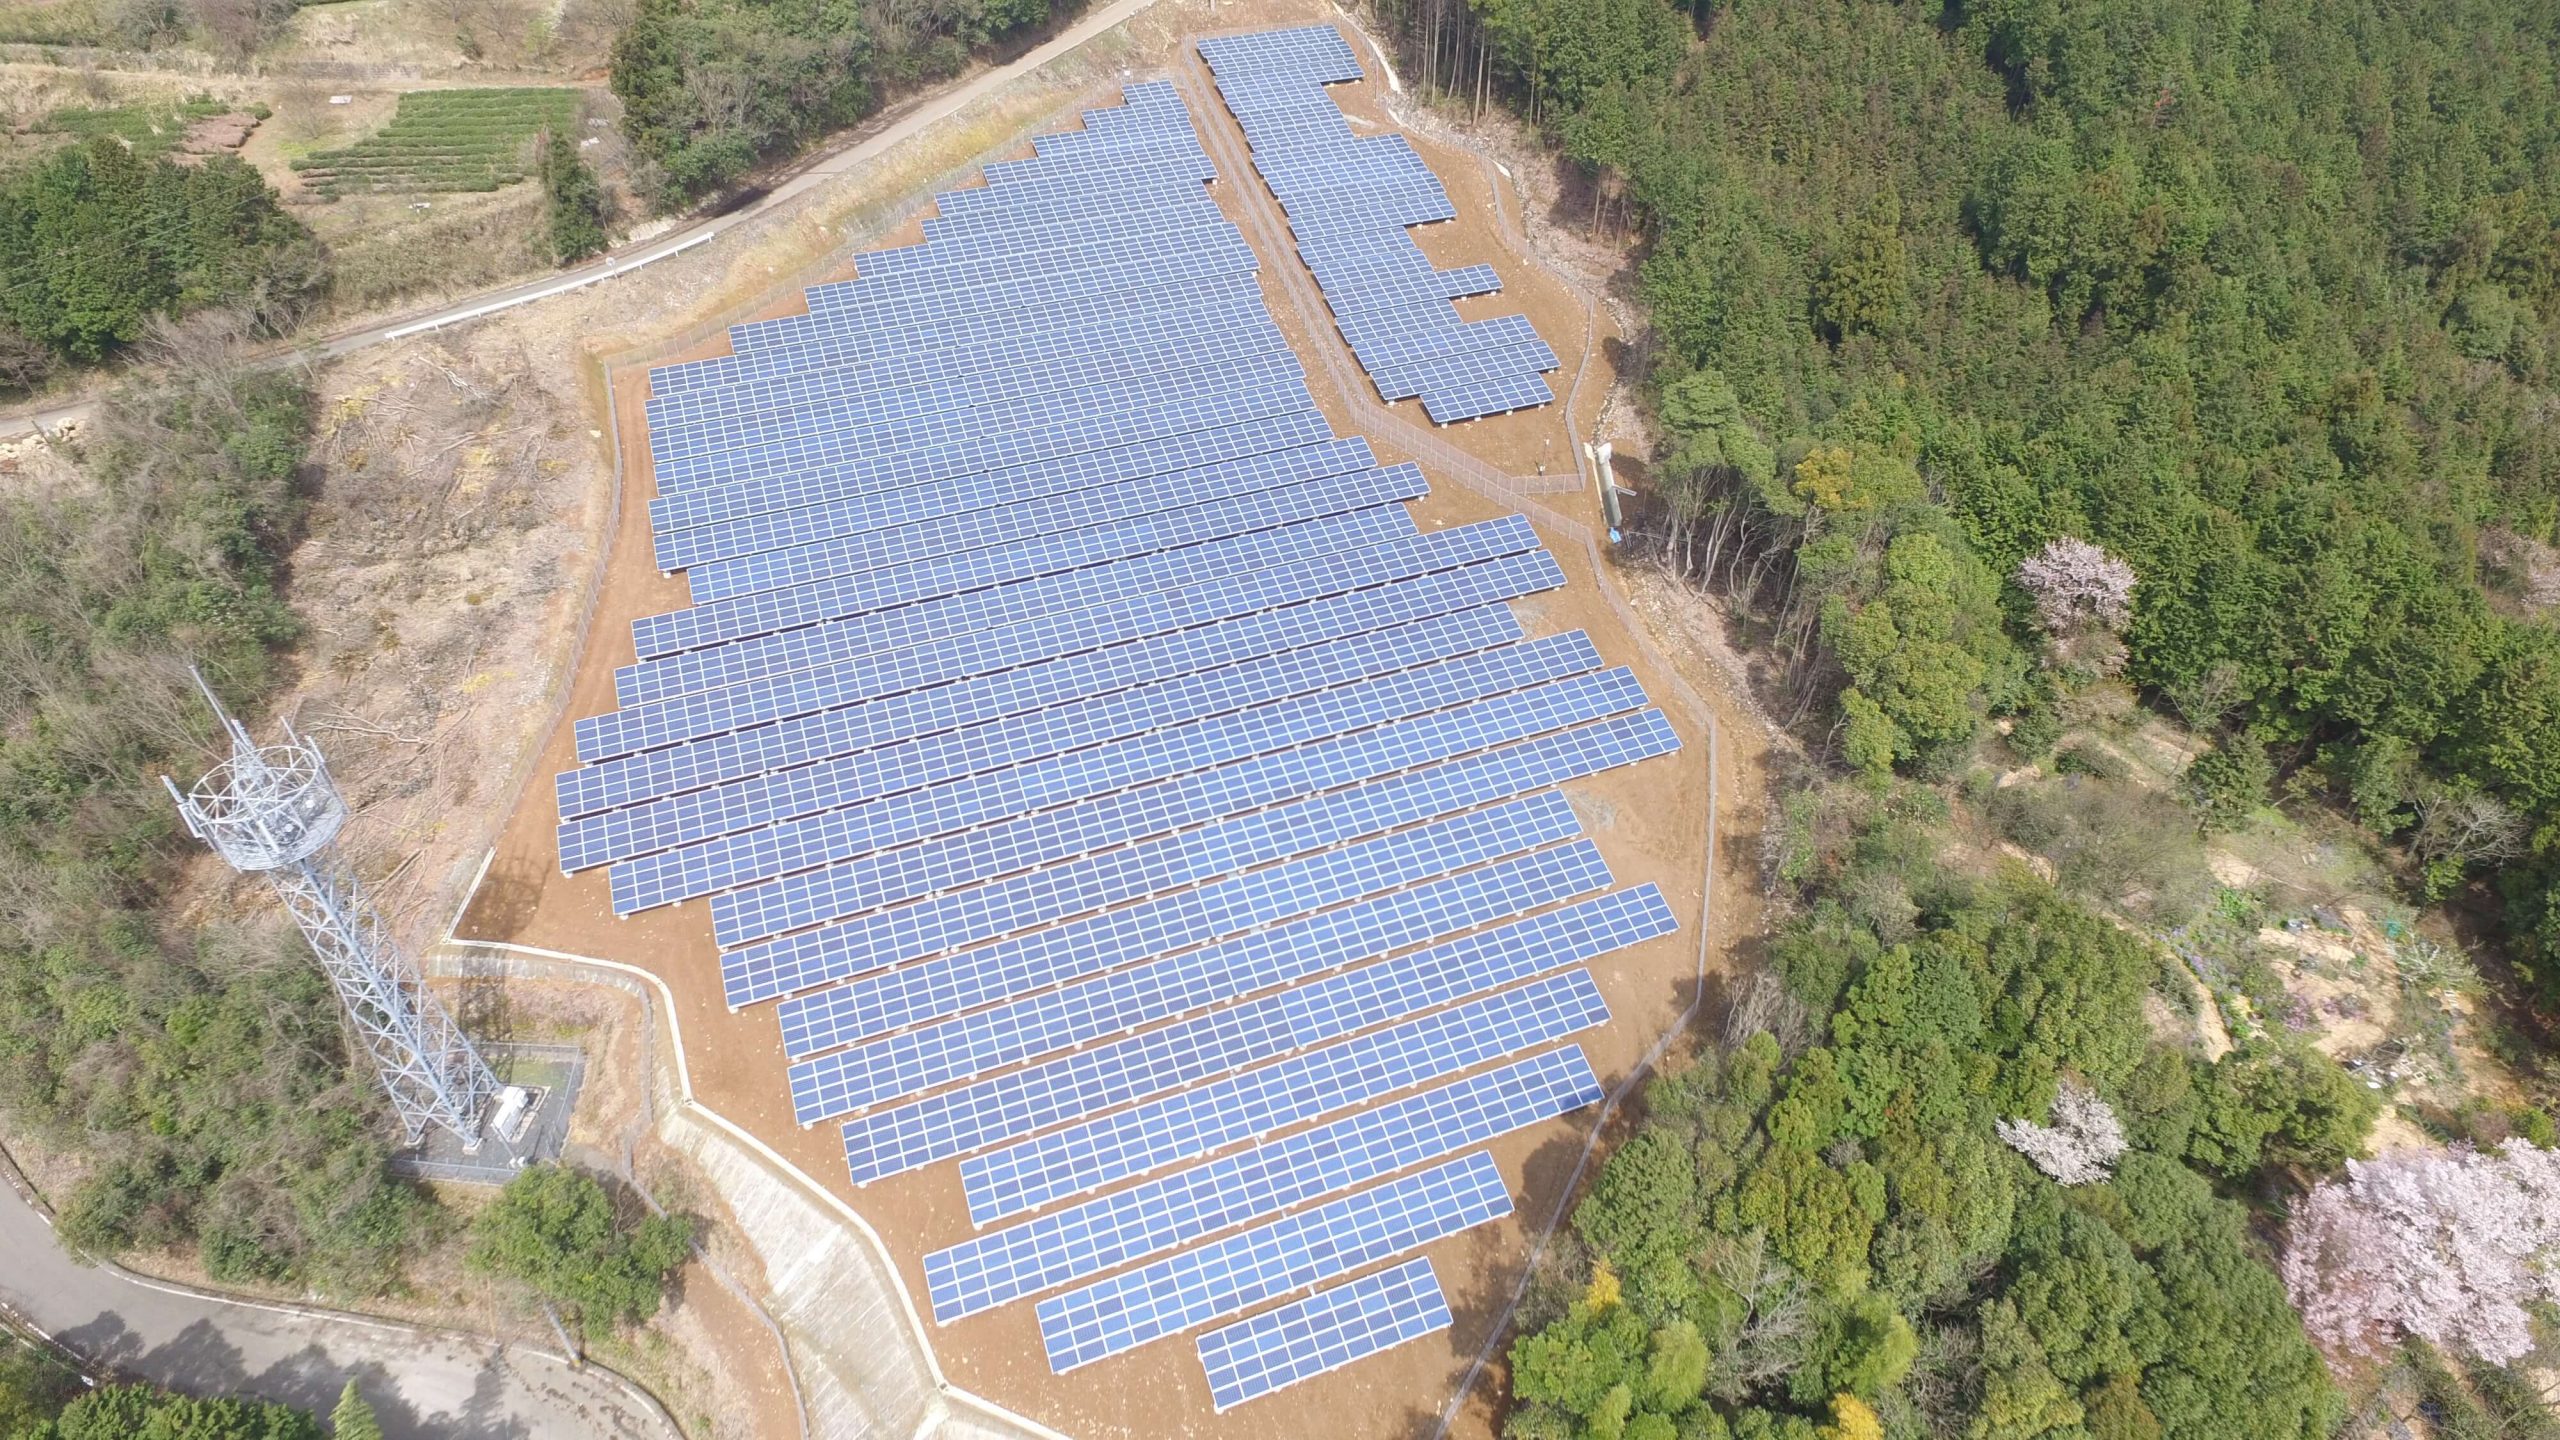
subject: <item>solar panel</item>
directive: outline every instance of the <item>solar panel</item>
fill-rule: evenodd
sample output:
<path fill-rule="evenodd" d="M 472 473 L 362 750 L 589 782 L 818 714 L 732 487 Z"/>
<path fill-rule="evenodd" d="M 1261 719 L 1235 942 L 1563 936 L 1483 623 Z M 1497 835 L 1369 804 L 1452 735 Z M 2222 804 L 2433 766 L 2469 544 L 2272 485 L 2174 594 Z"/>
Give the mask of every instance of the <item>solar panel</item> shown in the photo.
<path fill-rule="evenodd" d="M 909 738 L 883 736 L 883 746 L 804 748 L 790 766 L 633 807 L 564 822 L 558 837 L 565 871 L 698 842 L 887 794 L 1049 756 L 1065 750 L 1114 741 L 1489 648 L 1508 626 L 1491 626 L 1481 611 L 1467 611 L 1406 627 L 1368 632 L 1335 644 L 1286 651 L 1250 664 L 1182 675 L 1141 687 L 1104 691 L 1062 704 Z M 874 711 L 846 717 L 876 727 L 891 717 Z M 849 727 L 834 733 L 850 740 Z"/>
<path fill-rule="evenodd" d="M 818 529 L 829 517 L 794 511 L 795 543 L 692 565 L 687 577 L 697 605 L 830 576 L 923 562 L 1164 511 L 1187 508 L 1257 489 L 1368 469 L 1376 462 L 1367 444 L 1354 439 L 1271 448 L 1203 464 L 1114 476 L 1119 482 L 1098 489 L 1027 495 L 1009 493 L 1002 499 L 908 524 L 853 533 Z"/>
<path fill-rule="evenodd" d="M 936 804 L 936 793 L 853 812 L 812 830 L 776 834 L 742 855 L 630 862 L 614 875 L 617 906 L 628 892 L 634 905 L 683 888 L 705 865 L 726 863 L 730 873 L 779 874 L 775 868 L 929 837 L 935 842 L 859 858 L 721 893 L 712 906 L 715 936 L 734 944 L 936 895 L 1170 831 L 1192 850 L 1180 873 L 1206 879 L 1220 859 L 1211 846 L 1245 830 L 1182 831 L 1178 828 L 1246 810 L 1258 811 L 1244 826 L 1277 836 L 1299 828 L 1323 834 L 1344 823 L 1384 829 L 1376 804 L 1394 791 L 1361 787 L 1436 775 L 1458 755 L 1507 753 L 1483 748 L 1627 711 L 1645 698 L 1630 674 L 1619 671 L 1546 685 L 1291 752 L 1280 752 L 1106 794 L 1055 810 L 1026 811 L 1022 778 L 1007 775 Z M 1108 758 L 1100 757 L 1054 782 L 1079 799 L 1109 780 Z M 1143 845 L 1105 854 L 1153 853 Z"/>
<path fill-rule="evenodd" d="M 1332 26 L 1277 33 L 1304 38 L 1255 47 L 1228 37 L 1199 42 L 1223 99 L 1246 134 L 1255 168 L 1284 208 L 1293 235 L 1355 354 L 1386 402 L 1420 396 L 1432 421 L 1444 424 L 1544 402 L 1548 387 L 1525 383 L 1558 363 L 1521 315 L 1501 317 L 1507 323 L 1490 333 L 1460 320 L 1448 299 L 1493 288 L 1474 283 L 1442 292 L 1416 280 L 1433 268 L 1406 231 L 1456 216 L 1446 190 L 1402 135 L 1356 136 L 1322 87 L 1359 77 L 1358 67 Z M 1391 323 L 1370 318 L 1381 313 L 1400 317 Z"/>
<path fill-rule="evenodd" d="M 968 651 L 990 669 L 1436 571 L 1536 548 L 1525 526 L 1500 522 L 1353 546 L 1348 541 L 1394 529 L 1393 515 L 1368 510 L 1237 539 L 1207 557 L 1186 557 L 1192 567 L 1219 575 L 1177 588 L 1153 588 L 1081 609 L 1061 605 L 1053 613 L 973 632 L 935 615 L 863 619 L 805 628 L 724 646 L 687 659 L 682 680 L 705 693 L 652 702 L 577 722 L 580 758 L 593 761 L 846 703 L 848 687 L 877 687 L 912 673 L 951 673 L 949 664 L 902 672 L 894 651 L 932 639 L 947 658 L 963 645 L 995 646 Z M 1263 569 L 1236 565 L 1242 555 L 1263 559 Z M 984 617 L 982 601 L 965 618 Z M 847 667 L 856 658 L 866 661 L 857 673 Z"/>
<path fill-rule="evenodd" d="M 1461 1080 L 1072 1207 L 929 1254 L 923 1263 L 936 1320 L 943 1323 L 1080 1280 L 1379 1178 L 1594 1103 L 1604 1093 L 1578 1048 L 1567 1047 Z"/>
<path fill-rule="evenodd" d="M 1517 572 L 1527 557 L 1514 557 L 1486 566 L 1470 567 L 1133 639 L 981 672 L 954 665 L 902 670 L 870 686 L 849 685 L 846 703 L 560 774 L 557 787 L 560 814 L 569 818 L 1025 711 L 1069 697 L 1100 697 L 1117 690 L 1482 607 L 1527 592 L 1537 575 Z M 982 648 L 971 636 L 950 648 L 962 656 Z M 1519 638 L 1513 621 L 1510 632 L 1487 643 Z M 1001 643 L 1008 632 L 990 632 L 989 644 Z"/>
<path fill-rule="evenodd" d="M 972 453 L 964 447 L 1010 442 L 1017 431 L 1061 418 L 1099 423 L 1124 410 L 1176 407 L 1197 393 L 1205 415 L 1218 413 L 1207 402 L 1223 392 L 1251 393 L 1258 388 L 1303 386 L 1303 371 L 1287 350 L 1265 350 L 1098 382 L 1077 374 L 1057 377 L 1066 383 L 987 398 L 983 389 L 961 395 L 959 408 L 943 408 L 938 395 L 913 396 L 893 411 L 832 409 L 795 421 L 773 434 L 742 436 L 715 450 L 673 459 L 655 472 L 662 493 L 762 482 L 821 466 L 838 466 L 877 455 L 916 451 L 933 454 Z M 1084 429 L 1070 425 L 1065 434 L 1080 439 Z M 1025 449 L 1016 458 L 1031 459 L 1039 451 Z"/>
<path fill-rule="evenodd" d="M 963 1160 L 960 1169 L 974 1224 L 988 1224 L 1319 1116 L 1367 1104 L 1401 1089 L 1458 1073 L 1480 1062 L 1553 1041 L 1606 1022 L 1609 1011 L 1588 974 L 1577 969 L 1139 1105 Z"/>
<path fill-rule="evenodd" d="M 1243 388 L 1232 385 L 1200 387 L 1188 377 L 1139 404 L 1069 416 L 1010 435 L 980 437 L 905 453 L 846 455 L 791 473 L 661 495 L 649 505 L 653 527 L 662 532 L 685 530 L 802 506 L 859 501 L 934 482 L 1033 465 L 1057 463 L 1167 437 L 1222 430 L 1245 423 L 1306 412 L 1314 407 L 1301 379 L 1294 387 L 1284 379 Z"/>
<path fill-rule="evenodd" d="M 1539 789 L 1677 748 L 1677 740 L 1657 711 L 1621 716 L 1367 786 L 943 895 L 723 954 L 724 988 L 733 1007 L 1090 912 Z"/>
<path fill-rule="evenodd" d="M 1620 890 L 1557 785 L 1678 748 L 1669 725 L 1578 631 L 1530 640 L 1505 603 L 1564 582 L 1521 516 L 1427 532 L 1405 510 L 1428 482 L 1329 426 L 1262 294 L 1258 258 L 1207 188 L 1217 173 L 1175 88 L 1151 81 L 936 201 L 920 242 L 854 256 L 854 278 L 809 288 L 807 312 L 730 327 L 731 354 L 653 369 L 646 398 L 654 562 L 686 579 L 691 605 L 637 621 L 612 712 L 576 721 L 579 765 L 556 779 L 563 868 L 604 867 L 617 911 L 706 897 L 730 1005 L 774 1001 L 797 1116 L 836 1121 L 856 1183 L 955 1159 L 974 1224 L 1008 1226 L 927 1257 L 932 1303 L 944 1319 L 1035 1296 L 1053 1357 L 1077 1365 L 1174 1330 L 1245 1315 L 1201 1344 L 1222 1408 L 1447 1322 L 1428 1265 L 1380 1263 L 1509 1206 L 1489 1159 L 1437 1163 L 1598 1094 L 1572 1035 L 1608 1018 L 1585 961 L 1673 927 L 1658 890 Z M 1362 73 L 1338 31 L 1315 27 L 1204 45 L 1345 340 L 1372 378 L 1441 418 L 1544 402 L 1553 355 L 1521 319 L 1460 323 L 1451 301 L 1500 289 L 1490 266 L 1440 272 L 1405 231 L 1452 215 L 1448 193 L 1404 137 L 1356 135 L 1322 87 Z"/>
<path fill-rule="evenodd" d="M 1333 439 L 1319 412 L 1298 409 L 1199 430 L 1192 430 L 997 470 L 939 475 L 924 483 L 843 498 L 827 494 L 777 498 L 775 506 L 704 523 L 661 527 L 654 550 L 661 570 L 717 571 L 720 563 L 764 552 L 817 544 L 842 536 L 870 535 L 857 560 L 917 553 L 903 545 L 953 519 L 1196 468 L 1328 444 Z M 698 588 L 703 577 L 688 574 Z"/>
<path fill-rule="evenodd" d="M 842 1126 L 852 1177 L 858 1186 L 1090 1114 L 1108 1105 L 1141 1099 L 1586 960 L 1670 932 L 1675 926 L 1657 889 L 1648 886 L 1603 896 L 1401 958 L 1334 975 L 1311 984 L 857 1117 Z"/>
<path fill-rule="evenodd" d="M 863 701 L 1169 635 L 1196 626 L 1219 624 L 1221 636 L 1236 633 L 1230 622 L 1299 607 L 1331 616 L 1354 595 L 1381 596 L 1392 612 L 1419 613 L 1537 592 L 1563 583 L 1559 568 L 1545 553 L 1502 552 L 1498 534 L 1442 532 L 1413 543 L 1380 547 L 1270 573 L 1256 572 L 1187 591 L 1157 591 L 1086 611 L 1049 616 L 951 638 L 938 645 L 870 655 L 859 665 L 832 657 L 740 685 L 581 721 L 577 728 L 581 750 L 597 761 L 786 720 Z"/>
<path fill-rule="evenodd" d="M 1184 351 L 1263 346 L 1271 323 L 1251 275 L 1238 272 L 1186 282 L 1178 315 L 1164 313 L 1172 297 L 1160 291 L 1116 292 L 1052 310 L 1019 308 L 942 321 L 919 320 L 840 333 L 831 326 L 816 339 L 728 379 L 653 398 L 647 404 L 653 456 L 700 449 L 706 422 L 726 418 L 757 418 L 815 403 L 869 405 L 931 380 L 969 380 L 995 364 L 1044 359 L 1086 368 L 1176 341 L 1187 342 Z"/>
<path fill-rule="evenodd" d="M 726 888 L 714 923 L 745 939 L 866 911 L 1305 795 L 1641 706 L 1643 692 L 1626 672 L 1542 684 L 1432 711 L 1428 708 L 1543 675 L 1582 658 L 1515 646 L 1301 699 L 1284 701 L 1094 748 L 956 778 L 922 791 L 893 795 L 623 863 L 614 874 L 616 905 L 637 909 Z"/>
<path fill-rule="evenodd" d="M 1171 1257 L 1040 1303 L 1037 1313 L 1052 1370 L 1063 1373 L 1212 1319 L 1229 1315 L 1511 1213 L 1509 1194 L 1491 1157 L 1480 1152 Z"/>
<path fill-rule="evenodd" d="M 1200 1336 L 1197 1345 L 1217 1413 L 1395 1346 L 1451 1327 L 1451 1313 L 1428 1261 L 1419 1257 Z"/>
<path fill-rule="evenodd" d="M 1168 955 L 1350 902 L 1382 896 L 1401 888 L 1570 837 L 1579 829 L 1562 798 L 1550 792 L 1309 856 L 1303 859 L 784 1001 L 778 1011 L 786 1054 L 795 1059 L 1111 970 L 1150 956 Z M 1597 851 L 1584 840 L 1571 864 L 1598 864 Z"/>
<path fill-rule="evenodd" d="M 1533 854 L 1182 955 L 1153 962 L 794 1064 L 790 1073 L 795 1119 L 805 1125 L 1033 1059 L 1429 942 L 1603 887 L 1610 876 L 1586 848 L 1571 847 Z"/>
<path fill-rule="evenodd" d="M 1200 503 L 1032 538 L 1024 542 L 778 586 L 634 622 L 641 663 L 631 671 L 637 678 L 653 674 L 648 663 L 674 653 L 1000 586 L 1012 597 L 1048 592 L 1071 596 L 1104 587 L 1119 591 L 1154 582 L 1157 572 L 1180 577 L 1182 565 L 1199 560 L 1193 547 L 1420 497 L 1428 489 L 1418 469 L 1408 465 L 1333 474 L 1264 488 L 1264 476 L 1246 475 L 1227 496 Z M 619 688 L 625 704 L 670 693 L 642 678 Z M 1017 616 L 1033 601 L 1010 597 L 1001 603 Z M 1411 534 L 1411 526 L 1387 525 L 1388 534 Z"/>

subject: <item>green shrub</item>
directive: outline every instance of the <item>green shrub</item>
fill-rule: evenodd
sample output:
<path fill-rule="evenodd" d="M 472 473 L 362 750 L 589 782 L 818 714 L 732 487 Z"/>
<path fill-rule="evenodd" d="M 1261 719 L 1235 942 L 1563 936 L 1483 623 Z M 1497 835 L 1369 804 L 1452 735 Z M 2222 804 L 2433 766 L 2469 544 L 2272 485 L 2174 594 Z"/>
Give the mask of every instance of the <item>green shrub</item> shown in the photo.
<path fill-rule="evenodd" d="M 600 1324 L 643 1322 L 657 1312 L 669 1277 L 690 1253 L 691 1229 L 686 1221 L 652 1214 L 629 1224 L 617 1217 L 615 1202 L 597 1181 L 580 1171 L 548 1164 L 521 1172 L 474 1222 L 468 1262 L 476 1269 L 517 1279 L 578 1317 Z"/>
<path fill-rule="evenodd" d="M 596 173 L 577 152 L 574 143 L 559 132 L 546 132 L 540 145 L 540 169 L 543 179 L 550 245 L 557 263 L 567 265 L 601 252 L 608 245 L 606 199 Z"/>
<path fill-rule="evenodd" d="M 87 139 L 105 135 L 120 139 L 135 153 L 150 158 L 173 148 L 193 121 L 226 112 L 230 108 L 219 101 L 201 97 L 170 106 L 132 105 L 103 108 L 68 107 L 52 111 L 35 128 L 42 133 L 53 133 Z"/>
<path fill-rule="evenodd" d="M 2244 737 L 2233 736 L 2192 760 L 2182 781 L 2200 828 L 2210 833 L 2238 830 L 2264 802 L 2275 773 L 2264 746 Z"/>

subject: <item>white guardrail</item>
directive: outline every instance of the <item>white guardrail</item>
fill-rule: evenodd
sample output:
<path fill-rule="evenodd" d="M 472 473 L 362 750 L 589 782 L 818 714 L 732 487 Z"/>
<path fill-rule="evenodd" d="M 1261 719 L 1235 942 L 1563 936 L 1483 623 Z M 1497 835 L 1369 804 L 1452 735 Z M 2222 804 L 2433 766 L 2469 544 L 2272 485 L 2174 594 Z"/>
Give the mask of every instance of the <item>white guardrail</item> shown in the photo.
<path fill-rule="evenodd" d="M 573 276 L 548 286 L 384 331 L 385 340 L 395 340 L 464 322 L 551 297 L 634 270 L 682 252 L 716 237 L 720 229 L 708 227 L 666 248 L 624 261 L 611 261 L 591 272 Z"/>

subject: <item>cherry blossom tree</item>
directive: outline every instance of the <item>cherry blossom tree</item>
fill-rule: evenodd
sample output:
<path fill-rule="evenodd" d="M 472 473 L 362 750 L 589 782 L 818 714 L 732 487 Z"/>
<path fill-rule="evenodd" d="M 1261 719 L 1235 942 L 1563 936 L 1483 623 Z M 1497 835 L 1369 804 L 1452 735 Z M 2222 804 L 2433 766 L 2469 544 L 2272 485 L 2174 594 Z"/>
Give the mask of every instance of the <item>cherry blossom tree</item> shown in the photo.
<path fill-rule="evenodd" d="M 2106 1102 L 2094 1092 L 2067 1077 L 2060 1081 L 2050 1112 L 2050 1126 L 2023 1120 L 2002 1120 L 1996 1126 L 1999 1137 L 2056 1182 L 2070 1187 L 2105 1180 L 2127 1148 L 2122 1126 Z"/>
<path fill-rule="evenodd" d="M 2295 1208 L 2281 1276 L 2312 1337 L 2334 1353 L 2377 1355 L 2405 1334 L 2503 1366 L 2534 1350 L 2529 1304 L 2560 1301 L 2560 1154 L 2511 1138 L 2495 1151 L 2403 1152 L 2347 1165 L 2347 1179 L 2321 1184 Z"/>
<path fill-rule="evenodd" d="M 2131 566 L 2093 543 L 2065 536 L 2052 541 L 2020 563 L 2015 579 L 2036 604 L 2039 622 L 2052 638 L 2058 659 L 2107 672 L 2122 664 L 2125 652 L 2116 637 L 2130 618 L 2131 597 L 2138 578 Z"/>
<path fill-rule="evenodd" d="M 2120 629 L 2130 617 L 2130 601 L 2138 577 L 2129 565 L 2096 545 L 2070 536 L 2052 541 L 2020 564 L 2017 579 L 2036 603 L 2041 624 L 2058 637 L 2093 626 L 2111 631 Z"/>

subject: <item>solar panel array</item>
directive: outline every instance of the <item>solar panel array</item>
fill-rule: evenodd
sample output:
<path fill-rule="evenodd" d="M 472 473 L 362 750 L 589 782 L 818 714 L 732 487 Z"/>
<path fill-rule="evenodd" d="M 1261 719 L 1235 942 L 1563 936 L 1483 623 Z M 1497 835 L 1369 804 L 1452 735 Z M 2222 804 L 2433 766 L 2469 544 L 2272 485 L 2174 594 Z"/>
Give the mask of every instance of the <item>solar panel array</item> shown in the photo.
<path fill-rule="evenodd" d="M 1398 1259 L 1511 1205 L 1486 1144 L 1595 1101 L 1600 1083 L 1572 1036 L 1608 1019 L 1587 962 L 1675 928 L 1657 889 L 1620 889 L 1557 786 L 1678 747 L 1664 716 L 1579 632 L 1530 638 L 1506 602 L 1559 586 L 1564 575 L 1519 516 L 1424 533 L 1406 511 L 1428 482 L 1326 424 L 1258 291 L 1253 253 L 1210 196 L 1214 172 L 1173 89 L 1145 83 L 940 204 L 921 244 L 859 256 L 855 280 L 811 289 L 807 314 L 734 327 L 731 355 L 657 369 L 649 395 L 656 563 L 685 575 L 693 605 L 634 623 L 635 661 L 615 674 L 617 710 L 577 722 L 579 767 L 557 777 L 563 869 L 605 868 L 616 913 L 705 899 L 732 1008 L 775 1002 L 798 1119 L 838 1125 L 858 1185 L 956 1159 L 976 1235 L 924 1259 L 938 1321 L 1036 1299 L 1045 1346 L 1060 1371 L 1193 1327 L 1221 1409 L 1449 1323 L 1428 1265 Z M 1444 302 L 1473 278 L 1404 276 L 1399 292 Z"/>
<path fill-rule="evenodd" d="M 1428 1260 L 1418 1258 L 1202 1335 L 1196 1344 L 1219 1412 L 1397 1344 L 1450 1327 L 1453 1318 Z"/>
<path fill-rule="evenodd" d="M 1224 103 L 1245 131 L 1256 168 L 1286 210 L 1301 258 L 1317 280 L 1341 334 L 1386 402 L 1419 397 L 1433 422 L 1443 424 L 1547 404 L 1554 397 L 1543 373 L 1558 369 L 1558 359 L 1522 314 L 1465 322 L 1449 301 L 1499 290 L 1499 279 L 1487 265 L 1439 272 L 1411 236 L 1408 228 L 1455 218 L 1455 209 L 1439 180 L 1403 135 L 1357 136 L 1324 87 L 1362 79 L 1364 72 L 1347 41 L 1330 25 L 1320 25 L 1200 41 Z"/>

